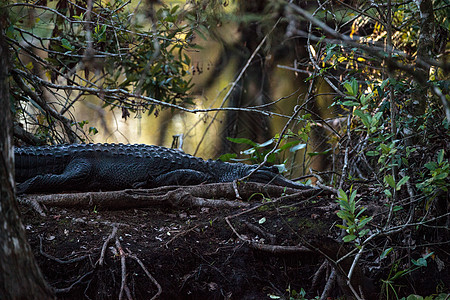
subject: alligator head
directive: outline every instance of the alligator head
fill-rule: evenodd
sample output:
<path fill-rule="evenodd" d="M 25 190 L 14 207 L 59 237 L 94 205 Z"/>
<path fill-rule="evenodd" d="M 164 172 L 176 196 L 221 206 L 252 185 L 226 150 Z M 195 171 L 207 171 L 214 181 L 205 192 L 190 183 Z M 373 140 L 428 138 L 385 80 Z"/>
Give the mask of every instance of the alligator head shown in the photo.
<path fill-rule="evenodd" d="M 224 172 L 219 181 L 222 182 L 229 182 L 234 180 L 243 178 L 251 174 L 250 181 L 256 182 L 276 185 L 299 189 L 313 189 L 314 187 L 295 182 L 284 177 L 280 174 L 278 168 L 274 166 L 269 167 L 265 166 L 262 167 L 255 172 L 254 171 L 257 167 L 257 165 L 232 164 L 228 164 L 230 168 L 228 172 Z M 240 166 L 237 168 L 235 167 Z"/>

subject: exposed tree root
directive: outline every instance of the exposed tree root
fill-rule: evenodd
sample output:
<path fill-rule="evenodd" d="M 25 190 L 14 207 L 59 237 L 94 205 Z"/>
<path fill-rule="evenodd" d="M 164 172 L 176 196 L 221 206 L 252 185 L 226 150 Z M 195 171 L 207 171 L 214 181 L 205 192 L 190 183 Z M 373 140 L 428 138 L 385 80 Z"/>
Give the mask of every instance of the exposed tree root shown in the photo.
<path fill-rule="evenodd" d="M 250 182 L 232 185 L 234 183 L 219 183 L 194 186 L 172 186 L 153 189 L 148 190 L 144 189 L 98 192 L 73 193 L 42 195 L 29 195 L 21 196 L 21 201 L 28 203 L 35 203 L 48 206 L 69 207 L 77 207 L 81 208 L 94 207 L 108 209 L 119 209 L 140 208 L 158 206 L 187 207 L 208 207 L 221 208 L 248 207 L 248 203 L 236 200 L 236 187 L 238 190 L 238 194 L 245 199 L 250 198 L 255 195 L 261 195 L 265 197 L 273 197 L 277 198 L 286 195 L 293 197 L 306 197 L 317 194 L 321 191 L 314 190 L 299 190 L 264 184 Z M 215 200 L 217 199 L 229 199 L 227 200 Z"/>
<path fill-rule="evenodd" d="M 120 292 L 118 297 L 120 300 L 124 298 L 124 293 L 128 300 L 132 300 L 133 298 L 130 290 L 127 284 L 127 277 L 126 258 L 129 257 L 136 261 L 150 280 L 157 288 L 157 293 L 150 299 L 157 299 L 162 292 L 162 287 L 150 273 L 139 258 L 128 249 L 126 254 L 119 240 L 118 233 L 118 224 L 112 224 L 113 228 L 111 233 L 104 242 L 100 252 L 99 258 L 95 264 L 93 269 L 82 275 L 69 286 L 65 288 L 55 288 L 53 289 L 56 294 L 60 294 L 69 293 L 74 287 L 83 282 L 86 278 L 91 277 L 90 281 L 92 280 L 92 276 L 103 267 L 107 247 L 114 240 L 115 247 L 110 248 L 112 252 L 113 256 L 120 256 L 121 274 L 121 283 Z M 47 258 L 52 260 L 60 264 L 69 264 L 79 262 L 87 259 L 89 255 L 80 256 L 73 259 L 64 260 L 50 255 L 44 252 L 42 243 L 44 238 L 40 235 L 40 253 Z"/>
<path fill-rule="evenodd" d="M 262 251 L 268 252 L 274 254 L 291 254 L 298 253 L 311 252 L 311 250 L 306 247 L 299 245 L 293 246 L 271 245 L 253 241 L 246 237 L 238 233 L 235 227 L 231 224 L 230 219 L 250 212 L 262 206 L 264 204 L 261 204 L 231 216 L 227 216 L 225 219 L 227 223 L 231 229 L 240 240 L 246 243 L 248 243 L 251 248 Z M 250 225 L 247 221 L 246 226 L 260 234 L 265 235 L 261 229 L 254 225 Z"/>
<path fill-rule="evenodd" d="M 300 245 L 294 246 L 271 245 L 255 242 L 250 242 L 249 244 L 251 248 L 267 252 L 274 254 L 294 254 L 298 253 L 313 252 L 308 248 Z"/>
<path fill-rule="evenodd" d="M 25 196 L 37 203 L 51 206 L 83 208 L 94 207 L 113 210 L 118 209 L 143 208 L 158 206 L 175 208 L 188 207 L 201 207 L 228 208 L 232 215 L 208 219 L 196 224 L 189 223 L 166 232 L 176 232 L 172 237 L 166 239 L 153 236 L 154 240 L 165 242 L 160 245 L 170 250 L 169 245 L 184 243 L 178 238 L 194 235 L 221 220 L 225 222 L 239 241 L 235 247 L 247 247 L 258 252 L 259 254 L 278 257 L 302 255 L 306 253 L 313 258 L 323 256 L 325 260 L 313 275 L 312 288 L 316 291 L 321 291 L 322 298 L 330 297 L 335 286 L 339 286 L 342 293 L 359 298 L 368 293 L 366 281 L 358 262 L 362 251 L 349 251 L 339 242 L 330 237 L 327 233 L 319 230 L 304 235 L 300 235 L 294 240 L 286 239 L 278 240 L 278 227 L 269 226 L 269 215 L 273 221 L 291 211 L 300 212 L 307 221 L 315 220 L 319 214 L 332 213 L 335 208 L 327 203 L 324 207 L 322 201 L 331 199 L 324 197 L 316 197 L 320 194 L 326 195 L 327 191 L 289 189 L 254 183 L 239 184 L 227 183 L 182 187 L 174 186 L 164 187 L 148 190 L 129 190 L 110 192 L 98 192 L 67 194 Z M 89 289 L 105 286 L 104 273 L 109 249 L 117 260 L 115 264 L 116 269 L 112 274 L 118 285 L 113 285 L 119 299 L 131 299 L 135 297 L 133 275 L 127 273 L 129 258 L 139 265 L 146 275 L 144 281 L 148 279 L 155 290 L 150 292 L 149 298 L 155 299 L 162 294 L 163 288 L 147 269 L 142 261 L 128 248 L 123 248 L 124 242 L 119 237 L 118 232 L 122 225 L 116 222 L 103 221 L 99 218 L 87 219 L 81 218 L 84 223 L 95 226 L 101 224 L 111 226 L 111 233 L 93 251 L 99 259 L 93 264 L 84 266 L 83 270 L 74 276 L 69 287 L 57 289 L 57 293 L 70 293 L 73 288 L 84 284 Z M 59 263 L 68 264 L 84 260 L 92 254 L 73 259 L 60 259 L 46 254 L 42 249 L 42 237 L 40 247 L 42 255 Z M 258 225 L 258 218 L 263 210 L 268 218 L 266 223 L 262 222 Z M 238 193 L 246 202 L 236 200 L 236 188 Z M 195 274 L 199 276 L 203 271 L 200 267 Z M 307 209 L 313 206 L 315 210 L 309 214 Z M 211 289 L 215 289 L 214 282 L 210 282 Z M 203 210 L 198 211 L 203 215 Z M 132 268 L 137 268 L 134 263 Z M 180 218 L 177 214 L 174 218 Z M 271 232 L 271 228 L 277 230 Z M 217 269 L 218 274 L 222 270 Z M 72 221 L 77 222 L 78 218 Z"/>
<path fill-rule="evenodd" d="M 40 236 L 40 254 L 44 256 L 61 264 L 68 264 L 77 262 L 82 261 L 89 257 L 88 255 L 84 255 L 73 259 L 64 260 L 59 258 L 57 258 L 48 254 L 43 251 L 43 238 L 44 237 Z"/>
<path fill-rule="evenodd" d="M 274 244 L 276 239 L 276 236 L 265 231 L 258 226 L 257 226 L 246 221 L 244 221 L 244 223 L 247 227 L 248 228 L 256 234 L 262 237 L 266 240 L 267 240 L 272 244 Z"/>
<path fill-rule="evenodd" d="M 44 217 L 46 216 L 46 212 L 45 214 L 44 209 L 34 197 L 18 197 L 19 202 L 23 204 L 25 204 L 29 206 L 41 216 Z"/>
<path fill-rule="evenodd" d="M 91 270 L 83 275 L 77 280 L 68 287 L 66 288 L 54 288 L 55 295 L 56 294 L 61 294 L 68 293 L 77 285 L 81 283 L 86 278 L 90 276 L 94 273 L 95 270 Z"/>
<path fill-rule="evenodd" d="M 317 270 L 314 275 L 311 284 L 311 288 L 314 292 L 316 290 L 319 284 L 319 281 L 324 272 L 326 277 L 327 270 L 329 266 L 329 264 L 326 258 Z"/>
<path fill-rule="evenodd" d="M 156 280 L 149 272 L 146 268 L 145 266 L 139 258 L 135 255 L 130 252 L 129 253 L 129 257 L 135 260 L 141 267 L 154 285 L 157 287 L 158 291 L 150 300 L 152 300 L 156 299 L 160 296 L 162 292 L 162 288 L 161 286 Z"/>
<path fill-rule="evenodd" d="M 113 226 L 113 229 L 111 233 L 107 238 L 104 243 L 102 247 L 100 257 L 98 261 L 97 262 L 98 265 L 102 266 L 104 262 L 105 252 L 106 254 L 106 249 L 111 240 L 116 237 L 117 232 L 118 228 L 117 226 Z"/>
<path fill-rule="evenodd" d="M 329 276 L 325 286 L 321 295 L 320 300 L 328 299 L 329 294 L 335 283 L 336 279 L 336 271 L 334 268 L 331 272 L 330 276 Z"/>
<path fill-rule="evenodd" d="M 127 273 L 126 268 L 126 256 L 124 251 L 116 234 L 115 238 L 115 242 L 116 248 L 114 252 L 116 252 L 115 254 L 119 255 L 120 256 L 121 266 L 121 284 L 119 296 L 119 300 L 122 300 L 123 296 L 124 291 L 125 292 L 128 300 L 132 300 L 131 294 L 126 282 Z"/>
<path fill-rule="evenodd" d="M 345 247 L 341 244 L 333 239 L 323 236 L 310 236 L 305 239 L 305 245 L 323 255 L 326 259 L 333 267 L 332 273 L 328 279 L 322 295 L 326 294 L 335 279 L 333 273 L 335 270 L 335 275 L 340 288 L 349 295 L 352 294 L 357 298 L 361 298 L 360 293 L 356 292 L 355 287 L 364 292 L 363 294 L 373 294 L 371 282 L 365 277 L 361 268 L 357 263 L 357 259 L 352 258 L 355 257 L 349 253 Z"/>

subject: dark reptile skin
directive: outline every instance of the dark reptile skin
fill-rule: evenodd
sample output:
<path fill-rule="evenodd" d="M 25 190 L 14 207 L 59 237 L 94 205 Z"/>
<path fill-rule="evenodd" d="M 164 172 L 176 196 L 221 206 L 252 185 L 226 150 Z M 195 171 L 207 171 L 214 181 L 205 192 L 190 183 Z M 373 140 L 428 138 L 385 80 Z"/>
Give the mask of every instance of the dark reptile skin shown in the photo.
<path fill-rule="evenodd" d="M 219 161 L 205 160 L 179 151 L 158 146 L 139 144 L 68 144 L 52 146 L 34 146 L 15 148 L 15 168 L 18 193 L 73 191 L 98 191 L 117 190 L 129 188 L 149 188 L 167 185 L 193 185 L 202 183 L 229 182 L 243 177 L 249 174 L 256 166 L 239 163 L 227 163 Z M 272 180 L 274 184 L 300 188 L 309 188 L 284 178 L 276 172 L 276 168 L 264 167 L 249 180 L 260 182 L 268 182 Z"/>

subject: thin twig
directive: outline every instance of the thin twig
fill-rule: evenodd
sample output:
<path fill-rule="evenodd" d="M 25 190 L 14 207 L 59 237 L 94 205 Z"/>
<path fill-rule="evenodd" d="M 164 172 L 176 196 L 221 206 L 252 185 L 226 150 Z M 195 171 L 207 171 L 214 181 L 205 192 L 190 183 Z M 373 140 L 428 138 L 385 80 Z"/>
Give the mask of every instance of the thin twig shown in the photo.
<path fill-rule="evenodd" d="M 351 143 L 351 134 L 350 136 L 351 128 L 351 124 L 352 114 L 351 112 L 348 116 L 347 121 L 347 141 L 344 156 L 344 162 L 341 173 L 342 173 L 340 180 L 339 187 L 339 189 L 342 189 L 345 181 L 346 176 L 347 178 L 348 160 L 349 150 Z"/>
<path fill-rule="evenodd" d="M 150 300 L 152 300 L 156 299 L 160 296 L 162 292 L 162 288 L 160 284 L 158 282 L 150 273 L 140 259 L 135 255 L 130 252 L 128 256 L 136 261 L 141 267 L 152 282 L 155 286 L 156 285 L 158 291 L 157 292 Z"/>
<path fill-rule="evenodd" d="M 248 229 L 252 231 L 256 234 L 267 240 L 272 244 L 274 244 L 276 239 L 276 235 L 271 234 L 261 229 L 260 227 L 250 223 L 250 222 L 245 221 L 243 222 L 248 228 Z"/>
<path fill-rule="evenodd" d="M 350 285 L 352 274 L 353 276 L 353 272 L 360 258 L 365 246 L 365 245 L 366 244 L 362 245 L 355 257 L 348 273 L 347 278 L 347 284 Z"/>
<path fill-rule="evenodd" d="M 126 255 L 124 251 L 116 234 L 115 239 L 115 243 L 119 256 L 120 254 L 121 266 L 121 286 L 119 296 L 119 300 L 123 299 L 123 292 L 125 291 L 126 294 L 128 299 L 131 300 L 132 298 L 126 283 L 127 272 L 126 271 Z"/>
<path fill-rule="evenodd" d="M 56 293 L 54 294 L 66 293 L 70 292 L 73 287 L 78 284 L 81 283 L 84 278 L 92 274 L 93 274 L 94 270 L 91 270 L 82 276 L 68 287 L 66 288 L 55 288 L 52 290 Z"/>
<path fill-rule="evenodd" d="M 57 262 L 61 264 L 68 264 L 78 262 L 84 260 L 90 256 L 88 255 L 86 255 L 74 258 L 75 259 L 64 260 L 57 258 L 48 254 L 43 251 L 43 236 L 41 235 L 39 236 L 40 242 L 40 251 L 41 255 Z"/>
<path fill-rule="evenodd" d="M 266 164 L 268 159 L 278 148 L 286 132 L 290 125 L 296 118 L 299 113 L 304 107 L 309 102 L 307 101 L 300 106 L 297 105 L 294 109 L 294 112 L 281 131 L 280 135 L 272 149 L 265 155 L 263 161 L 254 169 L 247 175 L 239 179 L 239 181 L 243 181 L 249 178 Z"/>
<path fill-rule="evenodd" d="M 179 237 L 184 235 L 194 230 L 200 226 L 200 224 L 198 224 L 188 229 L 178 233 L 174 236 L 168 241 L 166 242 L 164 246 L 167 248 L 168 248 L 168 245 L 173 242 L 173 241 Z"/>
<path fill-rule="evenodd" d="M 96 262 L 101 266 L 102 266 L 104 262 L 104 260 L 106 249 L 110 241 L 116 236 L 118 229 L 119 228 L 115 225 L 114 225 L 111 233 L 107 238 L 105 242 L 104 242 L 101 250 L 101 254 L 99 260 Z"/>
<path fill-rule="evenodd" d="M 264 37 L 255 49 L 248 60 L 234 81 L 232 82 L 230 87 L 226 94 L 223 98 L 220 107 L 222 109 L 231 94 L 246 71 L 252 61 L 266 41 L 268 37 L 273 31 L 281 20 L 283 18 L 279 18 L 268 33 Z M 218 111 L 213 116 L 211 121 L 205 129 L 201 138 L 197 145 L 195 152 L 194 150 L 194 155 L 196 154 L 205 137 L 207 132 L 217 117 Z M 269 115 L 271 113 L 265 112 Z M 262 111 L 264 110 L 259 110 Z"/>

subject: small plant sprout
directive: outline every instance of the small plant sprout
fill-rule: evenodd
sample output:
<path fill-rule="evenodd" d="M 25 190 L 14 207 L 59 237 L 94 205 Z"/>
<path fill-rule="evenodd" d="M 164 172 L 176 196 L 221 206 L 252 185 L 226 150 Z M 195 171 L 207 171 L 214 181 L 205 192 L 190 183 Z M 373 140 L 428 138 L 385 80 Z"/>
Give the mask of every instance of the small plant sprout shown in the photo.
<path fill-rule="evenodd" d="M 372 217 L 362 216 L 366 208 L 358 205 L 359 200 L 356 201 L 357 190 L 353 190 L 350 187 L 350 196 L 341 189 L 339 189 L 339 193 L 337 202 L 340 206 L 340 210 L 337 212 L 337 216 L 345 222 L 342 225 L 338 224 L 336 226 L 345 230 L 347 235 L 343 237 L 343 242 L 348 242 L 355 241 L 356 246 L 359 246 L 361 238 L 369 232 L 370 229 L 364 228 L 372 219 Z"/>

